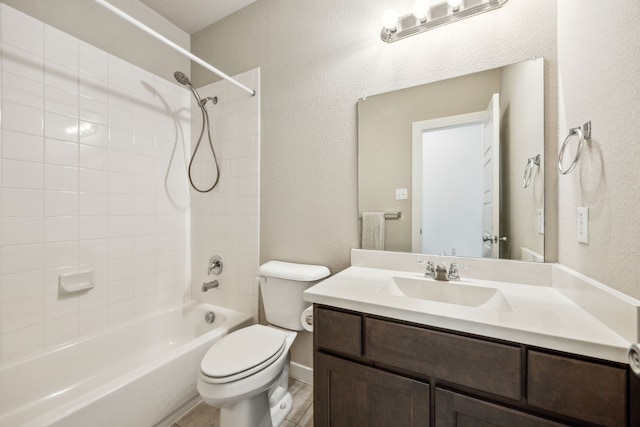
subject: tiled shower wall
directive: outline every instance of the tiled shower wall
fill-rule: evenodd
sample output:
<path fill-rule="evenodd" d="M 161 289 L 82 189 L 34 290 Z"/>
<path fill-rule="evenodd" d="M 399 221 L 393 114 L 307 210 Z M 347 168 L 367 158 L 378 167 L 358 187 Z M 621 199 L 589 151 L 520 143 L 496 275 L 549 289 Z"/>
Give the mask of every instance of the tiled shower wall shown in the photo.
<path fill-rule="evenodd" d="M 182 87 L 155 76 L 4 5 L 0 5 L 1 21 L 1 191 L 0 204 L 1 224 L 0 361 L 4 361 L 70 340 L 156 309 L 181 304 L 187 287 L 189 193 L 185 169 L 190 129 L 189 92 Z M 58 294 L 58 275 L 87 270 L 95 271 L 95 289 L 75 294 L 63 295 Z"/>
<path fill-rule="evenodd" d="M 220 182 L 211 192 L 201 194 L 191 189 L 192 298 L 251 314 L 258 320 L 258 289 L 260 196 L 259 185 L 259 157 L 260 101 L 259 97 L 260 69 L 255 69 L 233 77 L 258 93 L 253 97 L 227 81 L 220 81 L 197 89 L 202 97 L 218 97 L 218 104 L 208 102 L 206 107 L 211 119 L 211 134 L 220 169 Z M 203 188 L 210 186 L 214 179 L 215 165 L 206 138 L 202 142 L 194 161 L 193 175 L 196 185 Z M 200 110 L 193 101 L 191 131 L 193 147 L 201 131 L 202 121 Z M 219 276 L 207 275 L 208 260 L 214 254 L 222 257 L 224 268 Z M 219 280 L 219 287 L 204 294 L 201 290 L 202 282 L 214 280 Z"/>

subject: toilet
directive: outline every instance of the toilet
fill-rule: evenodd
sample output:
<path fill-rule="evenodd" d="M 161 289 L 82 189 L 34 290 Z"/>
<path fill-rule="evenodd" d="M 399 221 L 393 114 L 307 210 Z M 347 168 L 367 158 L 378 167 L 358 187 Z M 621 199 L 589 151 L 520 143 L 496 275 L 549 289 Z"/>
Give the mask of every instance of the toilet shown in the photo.
<path fill-rule="evenodd" d="M 302 313 L 310 304 L 303 301 L 303 291 L 328 276 L 331 272 L 324 266 L 291 263 L 279 261 L 269 261 L 259 268 L 264 309 L 268 326 L 256 324 L 231 333 L 214 344 L 208 351 L 201 362 L 197 388 L 204 402 L 221 409 L 220 427 L 279 427 L 291 410 L 292 398 L 288 390 L 290 348 L 299 330 L 303 329 L 301 318 Z"/>

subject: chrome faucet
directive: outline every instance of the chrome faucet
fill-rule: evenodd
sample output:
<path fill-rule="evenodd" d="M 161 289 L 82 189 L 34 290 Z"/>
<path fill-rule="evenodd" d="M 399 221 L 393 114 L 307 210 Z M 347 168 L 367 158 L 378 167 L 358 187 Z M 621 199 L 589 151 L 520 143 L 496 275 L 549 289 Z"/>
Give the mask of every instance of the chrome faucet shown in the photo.
<path fill-rule="evenodd" d="M 207 292 L 209 289 L 216 288 L 219 286 L 219 282 L 216 280 L 215 280 L 208 282 L 204 282 L 202 285 L 202 292 Z"/>
<path fill-rule="evenodd" d="M 449 269 L 446 268 L 445 264 L 438 264 L 436 267 L 432 261 L 417 261 L 418 264 L 426 264 L 425 272 L 424 276 L 432 278 L 439 281 L 460 280 L 459 268 L 459 264 L 454 262 L 450 265 Z"/>
<path fill-rule="evenodd" d="M 449 278 L 446 266 L 443 264 L 438 264 L 435 269 L 435 275 L 434 279 L 436 280 L 443 281 L 447 281 L 450 279 Z"/>

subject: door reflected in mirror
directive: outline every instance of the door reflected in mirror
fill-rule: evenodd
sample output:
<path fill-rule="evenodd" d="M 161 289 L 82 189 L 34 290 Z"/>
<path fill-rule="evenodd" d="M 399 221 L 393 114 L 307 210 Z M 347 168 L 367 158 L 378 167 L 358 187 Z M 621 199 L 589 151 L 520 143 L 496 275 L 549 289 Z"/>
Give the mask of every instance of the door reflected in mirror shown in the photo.
<path fill-rule="evenodd" d="M 401 218 L 384 220 L 383 250 L 431 254 L 514 259 L 540 262 L 544 261 L 544 176 L 542 162 L 532 166 L 531 158 L 543 158 L 544 136 L 544 60 L 540 58 L 478 73 L 364 98 L 358 101 L 359 195 L 359 212 L 402 212 Z M 369 242 L 369 224 L 360 230 L 365 242 Z M 523 179 L 530 173 L 525 187 Z"/>

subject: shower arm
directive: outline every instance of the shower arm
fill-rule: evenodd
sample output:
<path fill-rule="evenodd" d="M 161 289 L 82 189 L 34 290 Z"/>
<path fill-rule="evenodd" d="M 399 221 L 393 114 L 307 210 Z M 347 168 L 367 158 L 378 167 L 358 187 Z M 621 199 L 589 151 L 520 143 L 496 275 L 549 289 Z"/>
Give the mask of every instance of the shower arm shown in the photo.
<path fill-rule="evenodd" d="M 252 96 L 255 96 L 255 90 L 249 88 L 203 60 L 160 34 L 134 18 L 114 6 L 105 0 L 93 0 L 94 2 L 103 7 L 127 21 L 175 50 L 213 73 L 235 85 L 247 92 Z"/>

